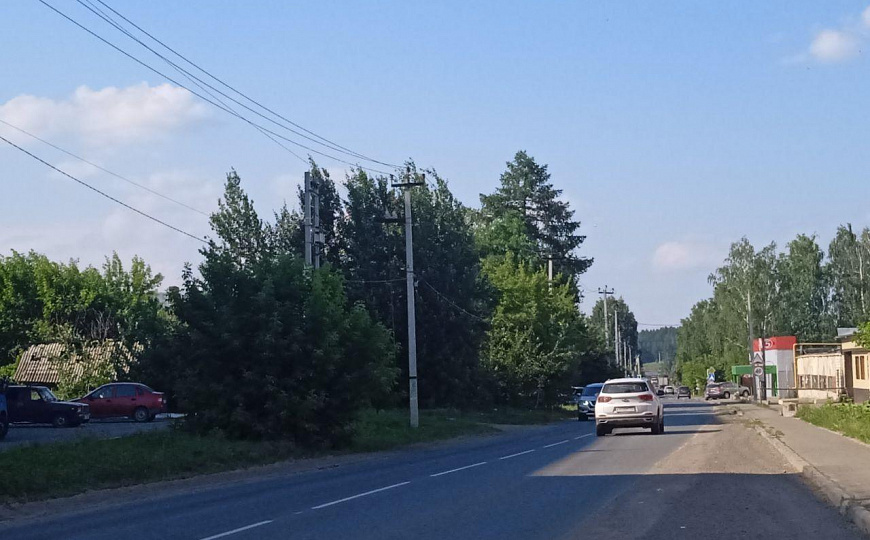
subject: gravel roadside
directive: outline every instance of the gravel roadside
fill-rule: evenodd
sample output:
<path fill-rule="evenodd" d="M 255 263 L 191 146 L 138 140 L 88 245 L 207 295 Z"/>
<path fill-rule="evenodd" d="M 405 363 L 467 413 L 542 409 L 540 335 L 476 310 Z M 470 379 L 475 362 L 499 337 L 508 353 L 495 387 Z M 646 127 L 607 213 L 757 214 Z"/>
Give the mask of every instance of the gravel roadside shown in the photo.
<path fill-rule="evenodd" d="M 663 539 L 686 538 L 815 538 L 856 540 L 863 538 L 856 527 L 844 520 L 835 510 L 820 502 L 802 481 L 797 471 L 741 418 L 721 415 L 713 429 L 697 433 L 680 448 L 659 462 L 640 478 L 637 490 L 613 501 L 585 532 L 592 537 Z"/>

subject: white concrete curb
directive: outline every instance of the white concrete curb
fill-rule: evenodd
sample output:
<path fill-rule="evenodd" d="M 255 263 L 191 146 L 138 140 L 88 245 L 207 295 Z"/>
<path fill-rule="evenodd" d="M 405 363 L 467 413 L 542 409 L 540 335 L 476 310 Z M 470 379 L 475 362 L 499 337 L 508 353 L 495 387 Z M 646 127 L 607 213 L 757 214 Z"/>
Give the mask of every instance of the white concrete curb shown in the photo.
<path fill-rule="evenodd" d="M 783 442 L 769 433 L 760 425 L 754 425 L 755 430 L 764 438 L 799 472 L 804 480 L 815 489 L 817 496 L 832 506 L 838 509 L 839 513 L 847 517 L 866 535 L 870 536 L 870 511 L 854 499 L 856 498 L 848 493 L 836 483 L 810 464 Z"/>

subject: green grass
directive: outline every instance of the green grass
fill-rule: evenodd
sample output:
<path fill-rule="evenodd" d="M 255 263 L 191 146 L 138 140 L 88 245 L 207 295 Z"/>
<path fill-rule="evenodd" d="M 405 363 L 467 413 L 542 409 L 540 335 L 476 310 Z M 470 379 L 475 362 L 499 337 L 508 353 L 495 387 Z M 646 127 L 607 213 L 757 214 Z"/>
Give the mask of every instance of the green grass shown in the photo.
<path fill-rule="evenodd" d="M 104 440 L 92 439 L 17 447 L 0 452 L 0 504 L 29 501 L 75 494 L 91 490 L 140 484 L 258 466 L 315 454 L 303 452 L 288 442 L 262 442 L 229 440 L 218 436 L 196 436 L 177 429 Z M 499 431 L 490 424 L 537 424 L 571 417 L 577 413 L 565 408 L 551 411 L 502 408 L 479 412 L 462 412 L 454 410 L 424 410 L 420 412 L 420 428 L 410 429 L 407 410 L 366 411 L 357 422 L 355 439 L 346 452 L 367 452 L 385 450 L 413 444 L 454 438 L 459 436 L 489 434 Z"/>
<path fill-rule="evenodd" d="M 274 443 L 239 441 L 229 441 L 219 437 L 201 437 L 178 431 L 167 431 L 139 434 L 111 440 L 82 439 L 78 441 L 19 447 L 0 452 L 0 503 L 19 502 L 73 494 L 95 489 L 132 485 L 161 480 L 185 477 L 276 462 L 297 455 L 296 450 L 288 443 Z"/>
<path fill-rule="evenodd" d="M 441 410 L 420 410 L 420 428 L 412 429 L 409 425 L 409 412 L 404 410 L 388 410 L 379 412 L 369 411 L 363 414 L 355 426 L 356 435 L 350 450 L 364 452 L 385 450 L 405 445 L 446 439 L 467 435 L 494 433 L 496 429 L 455 411 Z"/>
<path fill-rule="evenodd" d="M 797 417 L 815 425 L 833 430 L 866 443 L 870 443 L 870 405 L 865 404 L 837 403 L 830 403 L 819 407 L 809 406 L 803 406 L 798 409 Z"/>

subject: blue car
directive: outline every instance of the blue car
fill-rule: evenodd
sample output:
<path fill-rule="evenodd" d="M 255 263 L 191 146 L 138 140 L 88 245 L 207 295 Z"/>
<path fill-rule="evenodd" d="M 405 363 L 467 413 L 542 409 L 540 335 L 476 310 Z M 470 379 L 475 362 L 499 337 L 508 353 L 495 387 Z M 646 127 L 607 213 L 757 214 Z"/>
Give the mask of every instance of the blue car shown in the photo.
<path fill-rule="evenodd" d="M 8 384 L 5 379 L 0 379 L 0 440 L 4 439 L 8 431 L 9 425 L 9 419 L 5 391 Z"/>
<path fill-rule="evenodd" d="M 578 420 L 583 421 L 593 419 L 595 418 L 595 407 L 597 398 L 604 384 L 605 383 L 594 383 L 586 386 L 578 397 Z"/>

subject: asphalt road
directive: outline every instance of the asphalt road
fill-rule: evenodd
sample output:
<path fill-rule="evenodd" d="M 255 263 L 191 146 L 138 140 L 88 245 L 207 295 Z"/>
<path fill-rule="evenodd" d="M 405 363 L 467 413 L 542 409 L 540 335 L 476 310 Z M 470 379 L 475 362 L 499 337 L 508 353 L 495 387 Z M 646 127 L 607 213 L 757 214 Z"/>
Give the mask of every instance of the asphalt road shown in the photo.
<path fill-rule="evenodd" d="M 0 452 L 24 445 L 33 444 L 42 444 L 88 438 L 106 439 L 126 436 L 137 433 L 165 429 L 169 428 L 171 421 L 166 418 L 162 417 L 152 422 L 144 423 L 138 423 L 128 419 L 104 419 L 94 420 L 79 426 L 74 427 L 56 428 L 50 425 L 40 424 L 11 424 L 7 437 L 0 446 Z"/>
<path fill-rule="evenodd" d="M 360 538 L 365 539 L 460 539 L 665 538 L 796 538 L 857 539 L 862 537 L 832 509 L 823 505 L 751 430 L 715 417 L 716 406 L 695 401 L 666 402 L 666 433 L 656 437 L 640 430 L 623 430 L 604 438 L 595 437 L 592 422 L 566 422 L 547 427 L 431 449 L 414 450 L 331 469 L 134 502 L 106 510 L 84 511 L 0 528 L 0 539 L 126 539 L 146 538 L 207 540 Z"/>

